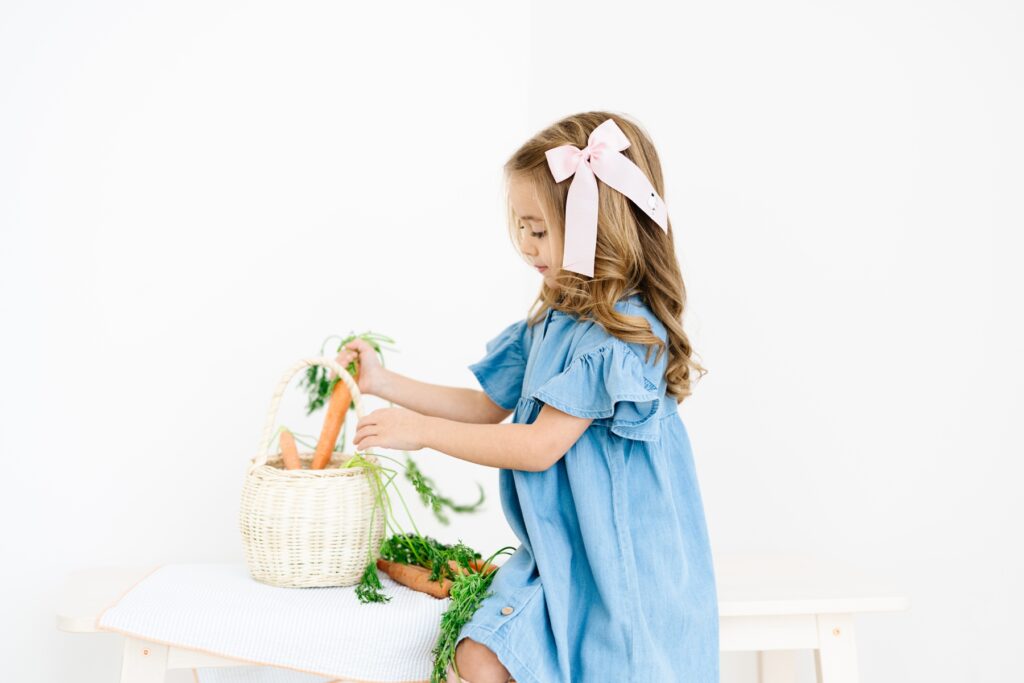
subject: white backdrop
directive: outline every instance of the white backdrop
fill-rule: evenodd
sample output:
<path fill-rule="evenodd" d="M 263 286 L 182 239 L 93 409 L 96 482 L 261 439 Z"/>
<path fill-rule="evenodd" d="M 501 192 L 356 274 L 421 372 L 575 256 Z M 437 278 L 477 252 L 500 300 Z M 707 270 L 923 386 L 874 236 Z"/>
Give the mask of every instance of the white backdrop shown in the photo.
<path fill-rule="evenodd" d="M 467 365 L 483 355 L 485 341 L 525 312 L 540 277 L 516 259 L 502 224 L 500 165 L 527 135 L 563 115 L 597 107 L 634 115 L 647 127 L 660 151 L 689 301 L 687 328 L 708 374 L 680 409 L 692 438 L 714 551 L 795 550 L 827 553 L 876 569 L 907 589 L 911 611 L 858 620 L 862 679 L 873 683 L 1003 681 L 1019 666 L 1021 470 L 1022 347 L 1020 249 L 1024 95 L 1023 10 L 1016 2 L 888 2 L 488 3 L 6 2 L 0 5 L 0 302 L 3 324 L 0 455 L 4 464 L 2 599 L 5 680 L 105 682 L 119 674 L 119 636 L 64 634 L 54 628 L 55 589 L 68 571 L 97 565 L 242 560 L 236 513 L 245 461 L 254 453 L 273 385 L 294 359 L 317 352 L 326 335 L 376 330 L 398 340 L 388 366 L 425 381 L 476 387 Z M 499 506 L 495 471 L 425 450 L 414 457 L 446 494 L 471 501 L 478 480 L 489 495 L 485 511 L 443 529 L 415 502 L 422 530 L 491 551 L 514 541 Z M 752 656 L 723 657 L 723 682 L 752 681 Z M 283 418 L 299 425 L 301 396 L 293 392 Z"/>

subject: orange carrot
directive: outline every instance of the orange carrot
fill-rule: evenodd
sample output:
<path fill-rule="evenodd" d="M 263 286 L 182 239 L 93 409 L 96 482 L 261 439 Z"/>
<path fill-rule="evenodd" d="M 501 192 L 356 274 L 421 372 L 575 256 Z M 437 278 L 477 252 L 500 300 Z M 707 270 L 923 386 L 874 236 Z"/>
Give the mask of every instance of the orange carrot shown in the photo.
<path fill-rule="evenodd" d="M 301 469 L 301 462 L 298 454 L 295 440 L 291 432 L 286 429 L 282 429 L 279 440 L 282 459 L 285 468 L 290 470 Z"/>
<path fill-rule="evenodd" d="M 474 559 L 469 562 L 471 568 L 475 569 L 478 573 L 488 574 L 496 570 L 498 567 L 492 563 L 483 564 L 483 561 Z"/>
<path fill-rule="evenodd" d="M 421 566 L 389 561 L 379 557 L 376 561 L 377 568 L 383 571 L 394 580 L 414 590 L 428 594 L 436 598 L 445 598 L 450 597 L 450 590 L 453 583 L 450 579 L 442 577 L 439 582 L 430 580 L 431 570 Z"/>
<path fill-rule="evenodd" d="M 487 564 L 485 568 L 480 560 L 469 560 L 469 566 L 471 570 L 477 573 L 488 574 L 496 570 L 497 566 L 493 564 Z M 470 572 L 465 569 L 455 560 L 449 560 L 448 563 L 453 573 L 459 573 L 466 574 Z"/>
<path fill-rule="evenodd" d="M 310 469 L 324 469 L 329 462 L 348 409 L 352 400 L 352 396 L 345 382 L 339 379 L 332 391 L 329 401 L 326 415 Z M 358 370 L 355 376 L 358 377 Z"/>

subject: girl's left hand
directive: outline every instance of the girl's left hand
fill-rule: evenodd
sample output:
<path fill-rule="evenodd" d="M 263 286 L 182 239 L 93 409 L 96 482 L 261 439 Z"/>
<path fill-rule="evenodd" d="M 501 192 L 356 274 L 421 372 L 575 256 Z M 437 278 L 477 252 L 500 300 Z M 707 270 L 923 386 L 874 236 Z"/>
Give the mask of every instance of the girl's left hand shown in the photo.
<path fill-rule="evenodd" d="M 388 407 L 374 410 L 359 419 L 352 444 L 361 452 L 373 446 L 398 450 L 418 450 L 424 447 L 423 438 L 426 416 L 401 407 Z"/>

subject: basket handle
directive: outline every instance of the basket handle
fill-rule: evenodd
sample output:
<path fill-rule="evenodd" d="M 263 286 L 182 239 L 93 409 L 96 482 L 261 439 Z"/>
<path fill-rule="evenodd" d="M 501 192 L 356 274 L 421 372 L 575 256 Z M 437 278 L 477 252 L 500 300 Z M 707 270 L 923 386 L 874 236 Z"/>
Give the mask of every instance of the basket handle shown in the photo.
<path fill-rule="evenodd" d="M 269 455 L 270 445 L 273 439 L 273 428 L 276 421 L 280 402 L 289 383 L 296 374 L 305 368 L 312 366 L 322 366 L 331 369 L 347 386 L 351 394 L 357 417 L 361 418 L 364 414 L 362 397 L 357 384 L 353 376 L 333 358 L 323 356 L 317 357 L 304 358 L 298 361 L 285 371 L 280 380 L 273 395 L 264 426 L 260 447 L 257 455 L 252 460 L 250 471 L 266 464 Z"/>

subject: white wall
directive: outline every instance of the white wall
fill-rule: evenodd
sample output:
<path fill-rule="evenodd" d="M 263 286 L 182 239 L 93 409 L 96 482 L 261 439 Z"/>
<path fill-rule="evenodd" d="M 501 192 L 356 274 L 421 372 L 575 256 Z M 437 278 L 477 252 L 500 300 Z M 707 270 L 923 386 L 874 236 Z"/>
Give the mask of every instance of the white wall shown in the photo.
<path fill-rule="evenodd" d="M 1021 7 L 1012 2 L 626 3 L 257 3 L 7 2 L 0 7 L 0 302 L 3 324 L 0 454 L 4 471 L 2 596 L 6 681 L 114 681 L 120 668 L 118 635 L 73 636 L 54 629 L 55 589 L 68 571 L 96 565 L 242 560 L 236 521 L 240 482 L 278 376 L 296 358 L 316 352 L 326 335 L 373 329 L 399 340 L 390 367 L 427 381 L 475 387 L 466 365 L 483 355 L 483 343 L 523 313 L 539 280 L 513 255 L 502 224 L 499 165 L 527 135 L 562 115 L 595 107 L 630 113 L 647 126 L 660 150 L 689 299 L 688 330 L 709 373 L 681 409 L 693 441 L 714 551 L 811 549 L 876 569 L 907 589 L 911 611 L 861 619 L 858 637 L 863 681 L 998 681 L 1017 665 L 1022 563 L 1019 535 L 1022 438 L 1010 422 L 1022 409 L 1020 234 L 1024 103 Z M 498 504 L 496 472 L 430 451 L 415 457 L 446 492 L 470 498 L 481 481 L 489 496 L 486 512 L 445 530 L 422 511 L 422 529 L 486 549 L 513 542 Z M 723 681 L 751 681 L 752 657 L 738 653 L 723 659 Z M 299 424 L 300 396 L 295 393 L 282 418 Z"/>

